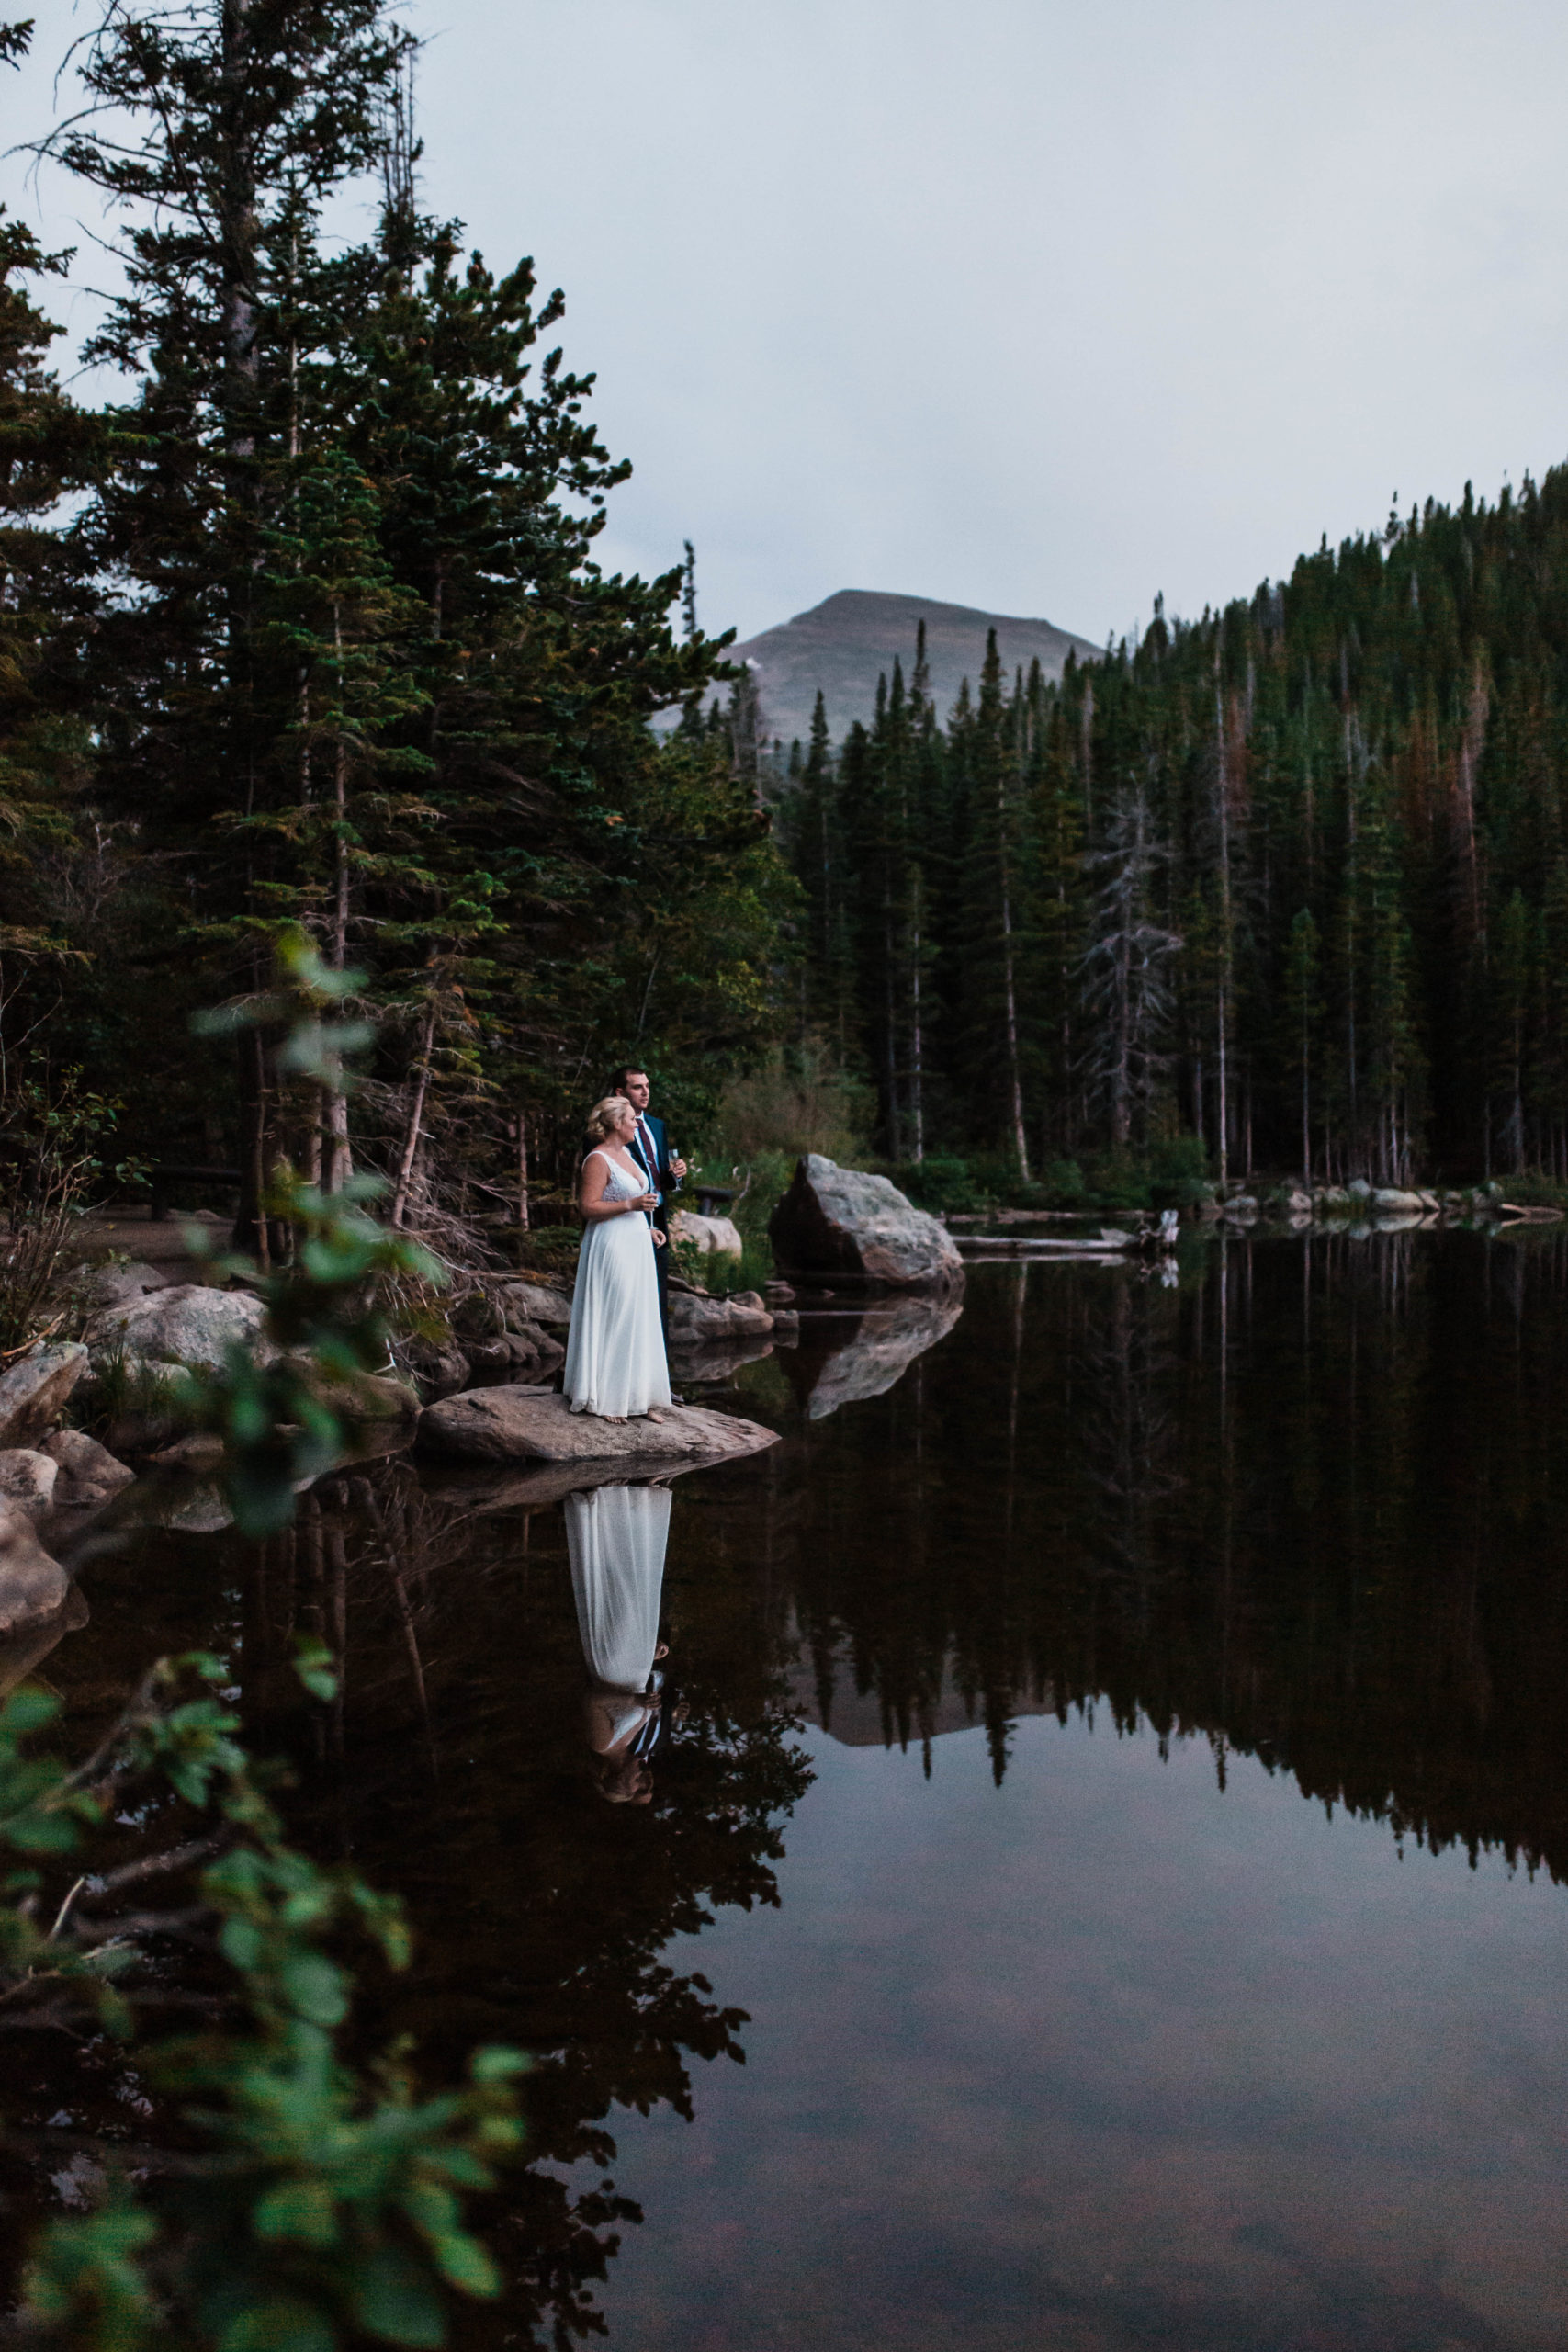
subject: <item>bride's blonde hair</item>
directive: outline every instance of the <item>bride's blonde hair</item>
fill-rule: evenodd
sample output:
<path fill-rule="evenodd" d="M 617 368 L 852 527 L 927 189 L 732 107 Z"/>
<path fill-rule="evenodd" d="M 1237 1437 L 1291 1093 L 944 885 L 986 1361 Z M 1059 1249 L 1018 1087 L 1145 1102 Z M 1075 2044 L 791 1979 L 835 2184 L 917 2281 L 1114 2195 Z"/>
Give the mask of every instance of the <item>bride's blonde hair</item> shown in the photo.
<path fill-rule="evenodd" d="M 631 1110 L 631 1106 L 625 1097 L 612 1094 L 599 1101 L 589 1114 L 585 1128 L 586 1141 L 591 1148 L 602 1144 Z"/>

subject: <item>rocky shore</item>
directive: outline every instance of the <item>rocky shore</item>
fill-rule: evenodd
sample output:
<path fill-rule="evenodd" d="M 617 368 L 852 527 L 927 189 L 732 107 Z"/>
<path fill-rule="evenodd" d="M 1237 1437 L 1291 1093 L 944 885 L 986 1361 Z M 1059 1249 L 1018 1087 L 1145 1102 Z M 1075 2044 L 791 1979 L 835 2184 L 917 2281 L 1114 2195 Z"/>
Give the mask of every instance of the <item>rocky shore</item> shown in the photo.
<path fill-rule="evenodd" d="M 229 1525 L 218 1440 L 190 1432 L 184 1386 L 191 1375 L 221 1371 L 237 1347 L 266 1362 L 273 1354 L 260 1299 L 242 1285 L 178 1278 L 201 1267 L 117 1260 L 79 1270 L 72 1283 L 81 1337 L 37 1344 L 0 1373 L 0 1690 L 82 1617 L 74 1570 L 133 1525 L 206 1534 Z M 779 1432 L 735 1413 L 682 1402 L 660 1418 L 618 1424 L 571 1415 L 558 1389 L 575 1276 L 566 1270 L 469 1277 L 441 1334 L 401 1339 L 385 1371 L 333 1390 L 329 1399 L 354 1429 L 353 1460 L 414 1450 L 436 1486 L 537 1502 L 604 1480 L 660 1478 L 770 1448 Z M 670 1303 L 671 1365 L 676 1393 L 730 1379 L 738 1368 L 776 1351 L 808 1419 L 880 1394 L 952 1329 L 962 1310 L 965 1261 L 943 1221 L 917 1209 L 886 1180 L 807 1154 L 772 1221 L 774 1252 L 793 1279 L 723 1296 L 672 1270 Z M 1282 1183 L 1215 1191 L 1194 1213 L 1210 1229 L 1382 1232 L 1408 1227 L 1559 1218 L 1562 1211 L 1511 1204 L 1501 1182 L 1462 1190 L 1393 1189 L 1358 1179 L 1339 1188 Z M 1060 1212 L 1000 1210 L 982 1222 L 1007 1229 L 1055 1222 Z M 715 1257 L 733 1256 L 728 1231 L 710 1237 Z M 1125 1219 L 1100 1244 L 1135 1242 Z"/>
<path fill-rule="evenodd" d="M 265 1363 L 275 1359 L 261 1300 L 245 1287 L 174 1279 L 167 1266 L 125 1261 L 79 1269 L 72 1282 L 82 1337 L 32 1346 L 0 1374 L 0 1692 L 8 1688 L 86 1614 L 74 1574 L 95 1554 L 150 1524 L 181 1533 L 212 1534 L 230 1524 L 218 1439 L 190 1430 L 185 1389 L 191 1375 L 222 1371 L 235 1347 Z M 432 1463 L 467 1464 L 538 1496 L 616 1478 L 662 1476 L 755 1453 L 776 1442 L 777 1432 L 729 1412 L 674 1407 L 660 1419 L 617 1424 L 571 1414 L 556 1386 L 571 1309 L 571 1275 L 500 1278 L 475 1284 L 458 1303 L 444 1338 L 405 1340 L 386 1372 L 321 1389 L 353 1430 L 348 1462 L 414 1449 Z M 712 1296 L 676 1277 L 670 1319 L 674 1378 L 722 1377 L 742 1360 L 795 1336 L 798 1325 L 785 1297 Z M 102 1437 L 68 1424 L 87 1419 Z"/>
<path fill-rule="evenodd" d="M 1339 1186 L 1305 1187 L 1296 1182 L 1275 1183 L 1256 1189 L 1232 1188 L 1201 1204 L 1197 1213 L 1202 1220 L 1248 1224 L 1263 1220 L 1286 1223 L 1296 1228 L 1319 1224 L 1340 1227 L 1359 1222 L 1379 1227 L 1495 1223 L 1511 1218 L 1555 1222 L 1563 1213 L 1556 1207 L 1517 1206 L 1507 1200 L 1506 1187 L 1498 1182 L 1463 1189 L 1393 1188 L 1377 1186 L 1359 1177 Z"/>

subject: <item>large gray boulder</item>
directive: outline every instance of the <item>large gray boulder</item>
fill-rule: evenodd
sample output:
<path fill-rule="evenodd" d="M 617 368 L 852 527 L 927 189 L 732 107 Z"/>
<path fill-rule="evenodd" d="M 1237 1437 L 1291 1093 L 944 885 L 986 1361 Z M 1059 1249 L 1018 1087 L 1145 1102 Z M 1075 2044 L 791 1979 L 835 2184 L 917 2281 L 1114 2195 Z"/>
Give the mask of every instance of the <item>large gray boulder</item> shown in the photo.
<path fill-rule="evenodd" d="M 96 1370 L 118 1354 L 149 1366 L 217 1373 L 225 1367 L 229 1348 L 237 1343 L 264 1362 L 276 1353 L 261 1338 L 265 1307 L 253 1293 L 198 1284 L 173 1284 L 110 1307 L 94 1318 L 87 1334 Z"/>
<path fill-rule="evenodd" d="M 30 1448 L 0 1449 L 0 1496 L 22 1510 L 35 1521 L 51 1510 L 59 1472 L 59 1464 L 46 1453 Z"/>
<path fill-rule="evenodd" d="M 28 1623 L 63 1609 L 70 1589 L 68 1572 L 39 1544 L 28 1514 L 17 1504 L 0 1497 L 0 1634 L 10 1634 Z"/>
<path fill-rule="evenodd" d="M 588 1414 L 574 1414 L 559 1393 L 513 1385 L 467 1391 L 427 1407 L 421 1418 L 415 1442 L 420 1451 L 454 1459 L 484 1462 L 591 1463 L 615 1460 L 649 1467 L 684 1460 L 718 1461 L 756 1452 L 778 1442 L 775 1431 L 729 1415 L 691 1407 L 667 1407 L 657 1422 L 644 1418 L 619 1424 Z"/>
<path fill-rule="evenodd" d="M 16 1631 L 0 1634 L 0 1699 L 4 1697 L 20 1681 L 32 1672 L 68 1633 L 79 1630 L 89 1622 L 88 1606 L 77 1585 L 71 1583 L 59 1608 L 40 1612 L 23 1621 Z"/>
<path fill-rule="evenodd" d="M 726 1216 L 710 1216 L 682 1209 L 671 1215 L 669 1229 L 672 1239 L 694 1247 L 704 1254 L 739 1259 L 743 1254 L 743 1238 L 732 1219 Z"/>
<path fill-rule="evenodd" d="M 564 1329 L 570 1321 L 571 1299 L 567 1287 L 540 1279 L 526 1278 L 499 1283 L 492 1294 L 504 1329 L 525 1332 L 531 1326 L 550 1329 Z"/>
<path fill-rule="evenodd" d="M 794 1181 L 770 1219 L 770 1236 L 777 1261 L 786 1271 L 903 1289 L 949 1290 L 964 1284 L 963 1262 L 950 1235 L 937 1219 L 918 1209 L 886 1178 L 840 1167 L 814 1152 L 799 1160 Z"/>
<path fill-rule="evenodd" d="M 545 1379 L 564 1361 L 565 1350 L 558 1340 L 536 1326 L 491 1337 L 463 1340 L 462 1347 L 469 1382 L 479 1386 L 513 1381 L 536 1383 Z"/>
<path fill-rule="evenodd" d="M 97 1441 L 79 1430 L 61 1430 L 44 1441 L 39 1451 L 57 1464 L 60 1476 L 53 1497 L 57 1507 L 68 1501 L 73 1507 L 99 1506 L 134 1480 L 135 1473 Z"/>
<path fill-rule="evenodd" d="M 88 1350 L 78 1342 L 37 1347 L 11 1365 L 0 1379 L 0 1449 L 32 1446 L 57 1421 L 76 1385 L 89 1366 Z"/>
<path fill-rule="evenodd" d="M 141 1261 L 112 1262 L 79 1268 L 71 1280 L 71 1289 L 89 1306 L 99 1309 L 133 1302 L 152 1291 L 171 1286 L 171 1277 L 160 1269 Z"/>
<path fill-rule="evenodd" d="M 716 1297 L 687 1291 L 671 1291 L 669 1299 L 669 1334 L 671 1349 L 705 1347 L 720 1341 L 750 1340 L 771 1334 L 774 1318 L 756 1292 L 739 1293 L 728 1297 Z"/>

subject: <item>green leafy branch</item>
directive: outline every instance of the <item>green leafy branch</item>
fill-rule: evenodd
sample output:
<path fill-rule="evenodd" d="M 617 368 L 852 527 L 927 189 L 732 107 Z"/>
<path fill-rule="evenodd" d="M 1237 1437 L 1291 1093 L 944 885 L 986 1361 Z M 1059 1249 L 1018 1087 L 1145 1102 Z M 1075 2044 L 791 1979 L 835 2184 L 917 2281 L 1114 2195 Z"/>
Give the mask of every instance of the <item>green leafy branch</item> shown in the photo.
<path fill-rule="evenodd" d="M 489 2190 L 522 2143 L 513 2085 L 525 2061 L 505 2049 L 475 2052 L 460 2087 L 421 2098 L 405 2042 L 362 2069 L 344 2060 L 337 2040 L 349 2017 L 354 1979 L 338 1952 L 345 1939 L 367 1940 L 388 1967 L 406 1967 L 411 1949 L 400 1905 L 345 1867 L 325 1868 L 292 1846 L 239 1740 L 239 1719 L 213 1690 L 231 1672 L 226 1661 L 197 1652 L 154 1667 L 100 1748 L 73 1771 L 30 1745 L 57 1713 L 48 1695 L 23 1690 L 0 1710 L 0 1839 L 20 1854 L 69 1867 L 130 1787 L 163 1784 L 214 1834 L 107 1872 L 79 1872 L 59 1900 L 36 1866 L 11 1874 L 0 1911 L 0 2027 L 16 2024 L 25 2003 L 35 2024 L 87 2025 L 135 2043 L 140 1994 L 154 1953 L 175 1935 L 210 1962 L 223 1989 L 223 2023 L 135 2052 L 152 2086 L 176 2099 L 198 2152 L 152 2163 L 136 2190 L 120 2177 L 96 2212 L 50 2223 L 27 2274 L 24 2308 L 33 2332 L 84 2352 L 135 2352 L 153 2339 L 227 2352 L 328 2352 L 356 2339 L 432 2347 L 446 2342 L 446 2291 L 489 2297 L 500 2285 L 491 2259 L 464 2223 L 462 2198 Z M 113 1900 L 204 1855 L 197 1908 L 126 1913 Z M 298 1664 L 316 1697 L 334 1690 L 326 1650 L 308 1642 Z"/>

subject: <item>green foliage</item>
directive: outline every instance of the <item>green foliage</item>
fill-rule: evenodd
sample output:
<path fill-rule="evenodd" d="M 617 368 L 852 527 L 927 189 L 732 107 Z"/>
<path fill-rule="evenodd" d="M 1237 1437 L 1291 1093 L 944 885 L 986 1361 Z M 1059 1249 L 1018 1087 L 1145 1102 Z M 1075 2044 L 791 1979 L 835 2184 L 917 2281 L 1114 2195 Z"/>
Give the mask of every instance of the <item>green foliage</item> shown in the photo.
<path fill-rule="evenodd" d="M 288 2345 L 325 2351 L 357 2341 L 431 2347 L 446 2342 L 446 2294 L 494 2295 L 495 2267 L 463 2222 L 463 2198 L 487 2190 L 521 2138 L 511 2086 L 524 2061 L 506 2050 L 476 2052 L 461 2087 L 422 2098 L 406 2046 L 361 2069 L 341 2049 L 354 1984 L 340 1949 L 366 1940 L 388 1967 L 406 1966 L 410 1946 L 400 1906 L 345 1867 L 324 1868 L 291 1845 L 244 1752 L 238 1718 L 213 1690 L 230 1673 L 223 1660 L 197 1655 L 157 1666 L 97 1753 L 73 1772 L 31 1745 L 58 1712 L 53 1699 L 24 1689 L 0 1709 L 0 1843 L 74 1871 L 84 1841 L 139 1781 L 164 1785 L 219 1833 L 198 1886 L 234 2016 L 193 2035 L 141 2044 L 135 1996 L 148 1923 L 127 1934 L 74 1905 L 86 1874 L 58 1902 L 34 1868 L 10 1878 L 0 1910 L 0 1998 L 45 2005 L 61 2023 L 79 2009 L 137 2047 L 141 2071 L 178 2106 L 204 2153 L 133 2197 L 124 2182 L 98 2212 L 50 2224 L 28 2274 L 28 2310 L 46 2335 L 96 2352 L 131 2352 L 159 2337 L 228 2352 Z M 270 1532 L 293 1513 L 295 1483 L 338 1459 L 353 1414 L 322 1394 L 373 1368 L 386 1343 L 377 1286 L 432 1271 L 422 1251 L 370 1219 L 361 1185 L 328 1199 L 282 1169 L 268 1210 L 293 1236 L 288 1265 L 257 1282 L 277 1361 L 262 1369 L 236 1351 L 226 1374 L 204 1385 L 203 1415 L 224 1433 L 227 1485 L 242 1526 Z M 326 969 L 302 933 L 282 933 L 274 994 L 236 1017 L 286 1024 L 279 1063 L 336 1094 L 355 1029 L 330 1016 L 355 979 Z M 298 1658 L 301 1680 L 319 1701 L 334 1692 L 329 1653 L 312 1639 Z"/>
<path fill-rule="evenodd" d="M 1087 1204 L 1089 1190 L 1082 1170 L 1076 1159 L 1058 1159 L 1048 1162 L 1042 1171 L 1040 1183 L 1046 1199 L 1043 1204 L 1071 1209 Z"/>
<path fill-rule="evenodd" d="M 85 1086 L 79 1069 L 54 1073 L 35 1058 L 0 1091 L 0 1355 L 14 1352 L 60 1320 L 64 1309 L 54 1295 L 80 1216 L 106 1184 L 123 1186 L 141 1180 L 142 1166 L 130 1157 L 112 1158 L 121 1103 Z"/>
<path fill-rule="evenodd" d="M 921 1161 L 897 1164 L 889 1170 L 893 1181 L 916 1205 L 936 1216 L 953 1211 L 969 1211 L 975 1204 L 975 1189 L 969 1162 L 953 1157 L 932 1156 Z"/>
<path fill-rule="evenodd" d="M 512 2086 L 525 2062 L 511 2051 L 478 2051 L 460 2088 L 421 2098 L 404 2046 L 361 2070 L 339 2051 L 354 1981 L 337 1952 L 345 1941 L 367 1940 L 389 1967 L 406 1966 L 410 1948 L 400 1907 L 346 1868 L 324 1869 L 289 1844 L 238 1739 L 238 1718 L 210 1691 L 230 1671 L 224 1661 L 196 1654 L 156 1666 L 98 1752 L 73 1773 L 30 1746 L 56 1712 L 40 1692 L 17 1692 L 0 1713 L 0 1842 L 76 1870 L 111 1788 L 122 1806 L 133 1790 L 165 1783 L 193 1814 L 212 1819 L 223 1849 L 198 1878 L 229 1992 L 225 2020 L 189 2036 L 142 2041 L 138 2012 L 145 1941 L 163 1923 L 142 1917 L 127 1932 L 74 1903 L 90 1878 L 80 1871 L 46 1932 L 38 1871 L 12 1874 L 1 1917 L 0 1973 L 8 2002 L 22 1998 L 62 2022 L 80 2010 L 135 2047 L 145 2079 L 177 2103 L 202 2153 L 137 2188 L 118 2177 L 98 2211 L 49 2224 L 27 2275 L 26 2311 L 41 2337 L 94 2352 L 130 2352 L 159 2340 L 231 2352 L 260 2345 L 445 2344 L 447 2289 L 469 2297 L 497 2292 L 494 2265 L 463 2223 L 462 2198 L 488 2189 L 521 2140 Z M 319 1645 L 301 1653 L 300 1676 L 318 1697 L 333 1689 Z"/>
<path fill-rule="evenodd" d="M 874 1101 L 870 1090 L 837 1065 L 818 1043 L 809 1041 L 792 1052 L 776 1046 L 759 1069 L 730 1082 L 719 1101 L 716 1116 L 717 1139 L 707 1156 L 714 1161 L 752 1162 L 766 1155 L 795 1157 L 814 1151 L 848 1165 L 865 1152 Z"/>
<path fill-rule="evenodd" d="M 224 1375 L 197 1384 L 189 1417 L 224 1437 L 224 1488 L 241 1532 L 258 1538 L 276 1532 L 292 1518 L 296 1486 L 333 1466 L 356 1432 L 355 1383 L 389 1366 L 388 1291 L 400 1280 L 441 1285 L 444 1271 L 423 1247 L 377 1223 L 368 1206 L 387 1187 L 378 1178 L 351 1178 L 329 1196 L 284 1162 L 276 1168 L 264 1209 L 292 1238 L 285 1264 L 267 1273 L 245 1257 L 220 1260 L 221 1270 L 242 1276 L 265 1305 L 265 1333 L 276 1354 L 264 1364 L 241 1347 L 232 1348 Z M 276 938 L 275 985 L 269 996 L 208 1021 L 207 1026 L 244 1027 L 269 1021 L 288 1027 L 276 1066 L 337 1097 L 345 1091 L 344 1055 L 367 1040 L 365 1026 L 330 1018 L 333 1010 L 361 985 L 361 975 L 329 969 L 302 930 L 288 925 Z"/>

